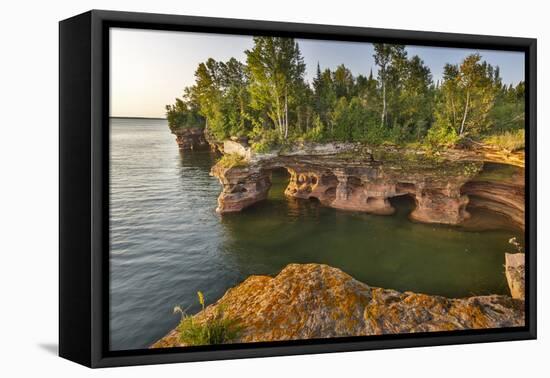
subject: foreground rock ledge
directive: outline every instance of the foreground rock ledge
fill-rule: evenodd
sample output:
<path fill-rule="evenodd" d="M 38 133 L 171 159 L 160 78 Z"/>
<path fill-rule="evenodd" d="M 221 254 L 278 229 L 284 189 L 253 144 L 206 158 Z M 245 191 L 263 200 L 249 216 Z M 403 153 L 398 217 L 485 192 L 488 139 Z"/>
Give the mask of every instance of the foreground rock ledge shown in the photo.
<path fill-rule="evenodd" d="M 456 299 L 370 287 L 338 269 L 326 265 L 314 264 L 289 264 L 276 277 L 262 276 L 251 276 L 242 283 L 231 289 L 217 302 L 194 316 L 199 323 L 215 316 L 220 306 L 224 307 L 225 314 L 238 320 L 243 328 L 241 336 L 233 342 L 253 342 L 389 334 L 524 326 L 524 302 L 500 295 L 479 296 L 461 299 Z M 184 346 L 178 339 L 178 333 L 174 330 L 151 346 L 157 348 Z"/>

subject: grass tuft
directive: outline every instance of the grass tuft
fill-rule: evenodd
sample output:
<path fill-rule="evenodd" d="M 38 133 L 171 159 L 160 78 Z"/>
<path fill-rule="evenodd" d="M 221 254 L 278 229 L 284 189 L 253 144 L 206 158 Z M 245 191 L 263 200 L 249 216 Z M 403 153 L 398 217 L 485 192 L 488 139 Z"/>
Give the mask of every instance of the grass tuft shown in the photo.
<path fill-rule="evenodd" d="M 525 135 L 524 130 L 517 130 L 515 131 L 508 131 L 502 134 L 492 135 L 485 138 L 484 142 L 490 145 L 498 147 L 511 152 L 525 148 Z"/>
<path fill-rule="evenodd" d="M 181 320 L 177 328 L 179 335 L 180 342 L 190 346 L 223 344 L 231 342 L 240 335 L 242 328 L 237 320 L 225 316 L 223 306 L 219 305 L 214 317 L 200 322 L 196 320 L 194 316 L 186 315 L 185 311 L 178 306 L 173 309 L 175 313 L 179 312 L 181 315 Z M 204 312 L 205 307 L 204 296 L 200 290 L 197 294 Z"/>

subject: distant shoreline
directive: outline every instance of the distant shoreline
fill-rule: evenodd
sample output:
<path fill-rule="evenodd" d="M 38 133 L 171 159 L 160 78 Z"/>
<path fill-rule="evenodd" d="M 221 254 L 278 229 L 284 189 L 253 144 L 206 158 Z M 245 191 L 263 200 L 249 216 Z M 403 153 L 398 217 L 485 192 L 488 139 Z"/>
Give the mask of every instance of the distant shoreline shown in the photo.
<path fill-rule="evenodd" d="M 166 120 L 166 118 L 151 117 L 147 117 L 129 116 L 111 116 L 108 118 L 117 119 L 135 119 L 154 120 Z"/>

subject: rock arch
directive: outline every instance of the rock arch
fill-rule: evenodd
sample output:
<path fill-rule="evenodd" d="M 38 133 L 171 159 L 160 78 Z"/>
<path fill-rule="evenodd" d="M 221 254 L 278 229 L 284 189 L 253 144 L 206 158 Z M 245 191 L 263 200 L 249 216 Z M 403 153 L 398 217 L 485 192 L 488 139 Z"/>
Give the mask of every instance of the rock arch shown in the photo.
<path fill-rule="evenodd" d="M 303 199 L 317 199 L 322 205 L 344 210 L 358 211 L 383 215 L 390 215 L 396 212 L 389 199 L 394 197 L 406 195 L 414 197 L 415 207 L 409 216 L 413 220 L 426 223 L 459 224 L 470 216 L 466 209 L 469 201 L 468 195 L 460 190 L 476 171 L 471 174 L 449 175 L 442 174 L 439 169 L 402 168 L 388 167 L 366 163 L 353 165 L 332 160 L 328 161 L 278 157 L 261 163 L 225 168 L 217 165 L 213 167 L 212 174 L 217 177 L 222 185 L 222 192 L 218 199 L 218 212 L 223 213 L 239 211 L 253 204 L 266 199 L 271 185 L 271 170 L 283 168 L 289 172 L 290 176 L 288 185 L 285 190 L 285 196 Z"/>

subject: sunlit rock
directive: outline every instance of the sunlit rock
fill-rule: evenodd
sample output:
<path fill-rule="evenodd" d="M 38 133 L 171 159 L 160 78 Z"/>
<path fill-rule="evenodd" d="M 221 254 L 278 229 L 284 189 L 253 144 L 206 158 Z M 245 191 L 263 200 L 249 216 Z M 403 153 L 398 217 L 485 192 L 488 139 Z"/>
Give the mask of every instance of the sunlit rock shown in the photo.
<path fill-rule="evenodd" d="M 270 172 L 257 167 L 224 167 L 220 165 L 215 165 L 210 173 L 218 178 L 222 186 L 222 191 L 218 198 L 218 206 L 215 210 L 219 213 L 237 212 L 253 204 L 266 199 L 271 183 Z"/>
<path fill-rule="evenodd" d="M 194 320 L 200 324 L 216 316 L 222 308 L 225 316 L 237 320 L 243 330 L 233 342 L 254 342 L 387 334 L 509 327 L 519 327 L 524 325 L 524 314 L 523 301 L 515 300 L 507 296 L 494 295 L 455 299 L 372 287 L 355 279 L 337 268 L 319 264 L 289 264 L 276 277 L 262 276 L 251 276 L 235 287 L 228 290 L 220 300 L 195 315 Z M 154 344 L 152 348 L 184 346 L 179 339 L 177 330 L 174 330 Z"/>
<path fill-rule="evenodd" d="M 439 158 L 428 157 L 416 152 L 396 151 L 385 151 L 381 153 L 367 149 L 356 151 L 358 145 L 346 144 L 338 147 L 332 146 L 328 149 L 314 148 L 295 150 L 281 154 L 254 154 L 248 148 L 233 142 L 227 142 L 226 149 L 245 158 L 248 163 L 246 167 L 233 167 L 229 170 L 216 164 L 211 173 L 219 179 L 223 187 L 218 202 L 218 213 L 238 211 L 266 198 L 271 183 L 270 178 L 272 169 L 285 168 L 291 175 L 284 195 L 302 199 L 317 199 L 322 205 L 339 209 L 385 215 L 393 214 L 395 210 L 391 204 L 390 198 L 404 195 L 413 198 L 416 205 L 411 215 L 412 220 L 428 223 L 459 224 L 469 217 L 466 208 L 469 202 L 467 194 L 461 192 L 461 188 L 480 171 L 483 163 L 475 162 L 452 161 Z M 336 150 L 343 152 L 331 155 L 327 153 Z M 297 152 L 308 153 L 311 155 L 301 155 Z"/>
<path fill-rule="evenodd" d="M 525 300 L 525 253 L 505 253 L 505 273 L 512 298 L 518 299 Z"/>
<path fill-rule="evenodd" d="M 465 184 L 461 190 L 466 195 L 470 198 L 470 206 L 485 209 L 505 215 L 516 225 L 521 229 L 525 229 L 525 178 L 524 169 L 507 166 L 495 166 L 488 165 L 488 168 L 478 176 L 474 177 L 473 180 Z"/>

